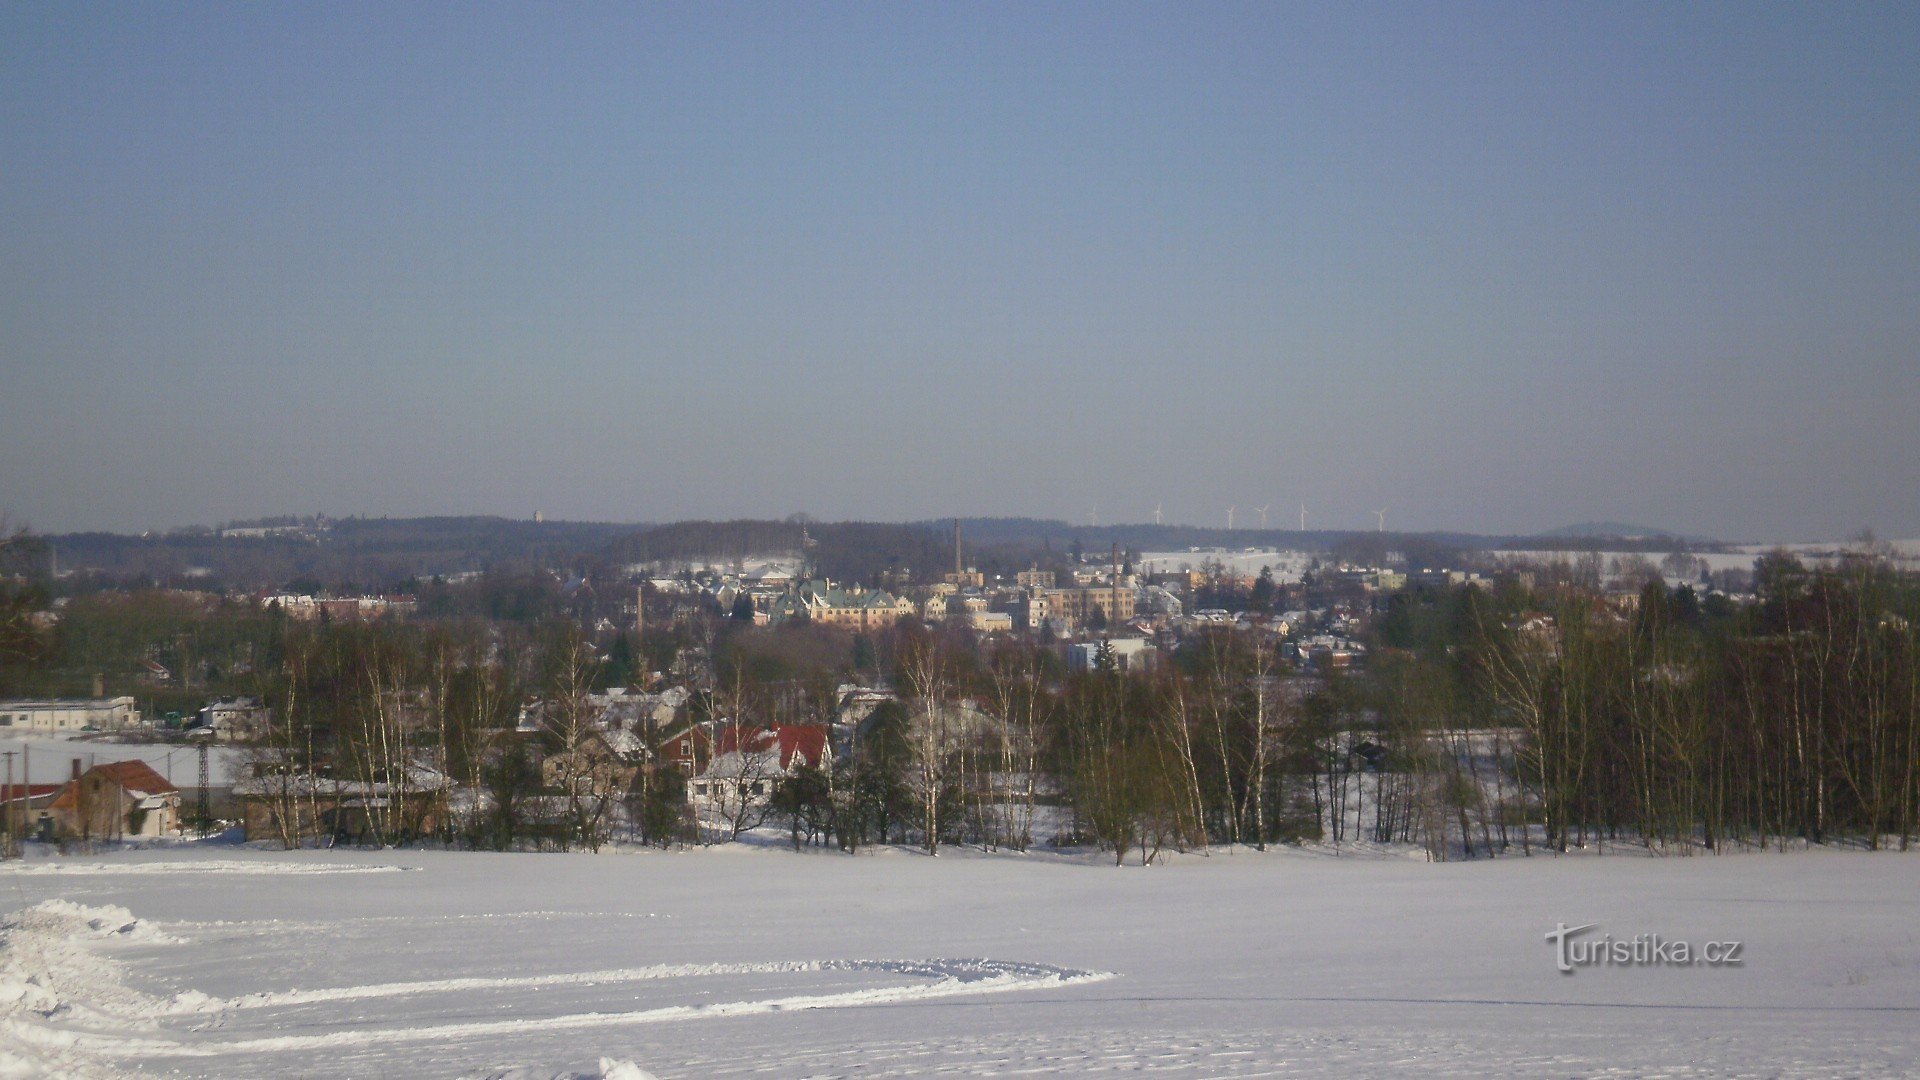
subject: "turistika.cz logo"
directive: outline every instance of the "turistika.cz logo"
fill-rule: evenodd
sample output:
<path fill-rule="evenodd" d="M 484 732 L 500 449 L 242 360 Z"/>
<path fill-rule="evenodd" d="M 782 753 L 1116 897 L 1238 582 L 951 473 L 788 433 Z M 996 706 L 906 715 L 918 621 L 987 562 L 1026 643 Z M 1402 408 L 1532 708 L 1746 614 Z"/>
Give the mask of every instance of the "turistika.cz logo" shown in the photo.
<path fill-rule="evenodd" d="M 1544 939 L 1555 947 L 1557 968 L 1562 973 L 1571 974 L 1580 967 L 1616 966 L 1706 966 L 1710 967 L 1741 966 L 1743 944 L 1738 941 L 1710 941 L 1696 947 L 1689 942 L 1668 940 L 1657 934 L 1645 933 L 1628 938 L 1616 937 L 1612 934 L 1583 938 L 1579 936 L 1595 928 L 1598 924 L 1574 926 L 1559 923 Z"/>

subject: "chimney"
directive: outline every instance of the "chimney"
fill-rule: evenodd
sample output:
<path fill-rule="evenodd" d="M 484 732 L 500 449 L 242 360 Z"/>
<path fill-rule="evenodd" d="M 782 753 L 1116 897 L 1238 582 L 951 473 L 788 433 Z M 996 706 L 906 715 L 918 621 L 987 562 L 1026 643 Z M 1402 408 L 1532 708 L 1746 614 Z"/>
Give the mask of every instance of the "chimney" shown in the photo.
<path fill-rule="evenodd" d="M 964 573 L 962 554 L 962 536 L 960 519 L 954 518 L 954 548 L 956 581 L 958 576 Z"/>
<path fill-rule="evenodd" d="M 82 758 L 75 757 L 71 759 L 71 778 L 77 782 L 82 774 Z"/>
<path fill-rule="evenodd" d="M 104 677 L 103 673 L 95 673 L 92 678 L 92 697 L 96 699 L 105 698 L 104 687 Z"/>

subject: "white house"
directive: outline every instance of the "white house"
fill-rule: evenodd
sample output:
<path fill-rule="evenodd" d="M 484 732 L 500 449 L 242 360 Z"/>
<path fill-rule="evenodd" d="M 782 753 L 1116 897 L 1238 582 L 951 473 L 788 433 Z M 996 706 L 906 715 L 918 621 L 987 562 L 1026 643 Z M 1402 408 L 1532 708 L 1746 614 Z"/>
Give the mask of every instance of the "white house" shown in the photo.
<path fill-rule="evenodd" d="M 198 714 L 198 726 L 219 740 L 243 740 L 257 738 L 265 733 L 271 718 L 271 711 L 257 698 L 242 697 L 214 701 L 202 707 Z"/>
<path fill-rule="evenodd" d="M 826 759 L 827 728 L 813 725 L 785 725 L 772 728 L 745 728 L 730 726 L 721 730 L 715 745 L 715 757 L 688 783 L 688 799 L 695 807 L 731 816 L 735 810 L 764 803 L 771 795 L 776 784 L 802 767 L 820 767 Z"/>

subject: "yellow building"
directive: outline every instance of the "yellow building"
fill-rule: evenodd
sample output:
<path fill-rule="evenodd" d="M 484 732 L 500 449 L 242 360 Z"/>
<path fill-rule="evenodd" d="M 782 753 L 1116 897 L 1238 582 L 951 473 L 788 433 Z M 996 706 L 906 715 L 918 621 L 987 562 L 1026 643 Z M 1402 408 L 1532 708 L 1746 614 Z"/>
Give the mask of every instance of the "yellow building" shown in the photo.
<path fill-rule="evenodd" d="M 1113 586 L 1092 585 L 1074 588 L 1036 590 L 1036 595 L 1046 600 L 1047 618 L 1064 621 L 1071 627 L 1085 626 L 1094 611 L 1098 611 L 1108 625 L 1116 625 L 1132 619 L 1135 615 L 1136 593 L 1132 586 Z"/>

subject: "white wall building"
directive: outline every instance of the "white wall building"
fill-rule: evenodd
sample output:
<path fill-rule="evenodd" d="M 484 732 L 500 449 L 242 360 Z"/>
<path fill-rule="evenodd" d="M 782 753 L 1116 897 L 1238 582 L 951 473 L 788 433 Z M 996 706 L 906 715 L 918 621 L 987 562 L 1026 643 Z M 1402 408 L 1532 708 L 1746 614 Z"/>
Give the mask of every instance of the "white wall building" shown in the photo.
<path fill-rule="evenodd" d="M 1155 651 L 1151 643 L 1143 638 L 1114 638 L 1094 642 L 1074 643 L 1068 647 L 1066 658 L 1069 671 L 1089 671 L 1097 667 L 1101 650 L 1109 647 L 1116 668 L 1123 671 L 1142 670 L 1150 663 Z"/>
<path fill-rule="evenodd" d="M 0 729 L 43 731 L 116 730 L 141 721 L 141 715 L 133 696 L 111 698 L 83 699 L 28 699 L 0 700 Z"/>

